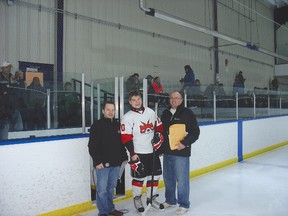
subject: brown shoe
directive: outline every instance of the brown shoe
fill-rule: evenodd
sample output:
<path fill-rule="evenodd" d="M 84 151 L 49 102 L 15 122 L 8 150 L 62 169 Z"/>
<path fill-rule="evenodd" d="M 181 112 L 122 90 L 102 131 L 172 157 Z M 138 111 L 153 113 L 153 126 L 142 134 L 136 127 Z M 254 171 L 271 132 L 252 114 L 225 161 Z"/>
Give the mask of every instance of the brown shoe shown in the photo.
<path fill-rule="evenodd" d="M 114 211 L 108 213 L 108 215 L 118 216 L 122 216 L 124 213 L 115 209 Z"/>

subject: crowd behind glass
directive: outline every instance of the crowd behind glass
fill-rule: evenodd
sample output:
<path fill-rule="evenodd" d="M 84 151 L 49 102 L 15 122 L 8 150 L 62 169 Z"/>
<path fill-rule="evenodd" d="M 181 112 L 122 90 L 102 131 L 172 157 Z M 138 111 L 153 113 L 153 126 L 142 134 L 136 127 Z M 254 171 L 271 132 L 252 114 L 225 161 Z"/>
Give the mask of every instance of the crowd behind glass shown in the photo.
<path fill-rule="evenodd" d="M 57 89 L 51 89 L 51 83 L 43 80 L 36 76 L 29 82 L 25 78 L 25 73 L 18 71 L 11 73 L 12 65 L 6 61 L 1 64 L 0 79 L 0 140 L 4 140 L 8 139 L 8 132 L 40 130 L 49 129 L 47 118 L 50 118 L 52 128 L 74 128 L 82 126 L 82 105 L 81 88 L 76 86 L 81 84 L 81 79 L 76 82 L 73 79 L 58 83 Z M 242 109 L 240 108 L 263 109 L 273 109 L 282 110 L 288 107 L 287 97 L 284 92 L 279 93 L 277 78 L 273 79 L 269 88 L 263 88 L 245 89 L 244 84 L 245 80 L 241 70 L 236 76 L 232 87 L 224 87 L 222 83 L 216 82 L 207 86 L 201 86 L 200 80 L 196 79 L 190 65 L 184 67 L 186 75 L 178 84 L 162 84 L 159 76 L 153 77 L 150 75 L 144 78 L 147 80 L 148 106 L 153 108 L 155 102 L 159 102 L 159 107 L 163 109 L 168 106 L 168 93 L 174 90 L 178 90 L 185 94 L 185 105 L 193 109 L 200 122 L 209 121 L 215 121 L 215 111 L 217 110 L 218 120 L 222 113 L 226 113 L 226 116 L 222 114 L 222 119 L 235 119 L 235 115 L 227 116 L 227 109 L 234 109 L 233 113 L 235 113 L 235 108 Z M 143 91 L 143 82 L 139 78 L 139 73 L 134 73 L 125 80 L 125 96 L 132 90 Z M 87 128 L 91 125 L 90 117 L 91 113 L 90 108 L 91 100 L 90 96 L 85 94 L 85 118 Z M 105 93 L 101 97 L 102 102 L 106 100 L 114 100 L 112 92 L 106 91 L 103 85 L 101 91 Z M 283 112 L 272 112 L 266 111 L 264 115 L 272 115 L 283 114 Z M 239 118 L 252 117 L 257 117 L 252 115 L 246 113 Z M 97 104 L 97 100 L 94 98 L 93 103 Z M 85 84 L 90 88 L 92 88 L 90 84 Z"/>

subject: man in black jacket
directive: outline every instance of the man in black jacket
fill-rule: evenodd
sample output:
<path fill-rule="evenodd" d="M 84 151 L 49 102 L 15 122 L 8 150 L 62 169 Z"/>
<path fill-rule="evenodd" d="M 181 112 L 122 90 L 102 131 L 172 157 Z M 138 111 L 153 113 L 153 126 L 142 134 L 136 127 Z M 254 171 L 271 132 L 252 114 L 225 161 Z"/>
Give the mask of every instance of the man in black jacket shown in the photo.
<path fill-rule="evenodd" d="M 121 142 L 120 124 L 118 120 L 114 119 L 115 113 L 115 104 L 112 102 L 105 102 L 102 108 L 103 117 L 95 122 L 91 127 L 90 132 L 90 136 L 88 145 L 89 149 L 89 153 L 93 160 L 93 166 L 96 167 L 96 200 L 100 216 L 105 216 L 109 215 L 120 216 L 124 213 L 116 210 L 113 201 L 114 190 L 116 186 L 119 174 L 120 168 L 121 163 L 128 159 L 127 154 L 124 147 Z"/>
<path fill-rule="evenodd" d="M 183 102 L 183 98 L 180 92 L 176 91 L 171 93 L 170 98 L 170 107 L 163 112 L 161 119 L 163 126 L 163 133 L 164 137 L 163 150 L 164 154 L 163 159 L 163 177 L 165 185 L 165 196 L 166 200 L 163 204 L 165 208 L 175 206 L 178 202 L 179 208 L 175 211 L 178 216 L 186 213 L 190 206 L 189 196 L 190 190 L 190 182 L 189 178 L 190 168 L 191 144 L 195 142 L 198 139 L 200 132 L 196 118 L 192 110 L 184 107 Z M 176 185 L 177 187 L 177 198 L 176 195 Z"/>

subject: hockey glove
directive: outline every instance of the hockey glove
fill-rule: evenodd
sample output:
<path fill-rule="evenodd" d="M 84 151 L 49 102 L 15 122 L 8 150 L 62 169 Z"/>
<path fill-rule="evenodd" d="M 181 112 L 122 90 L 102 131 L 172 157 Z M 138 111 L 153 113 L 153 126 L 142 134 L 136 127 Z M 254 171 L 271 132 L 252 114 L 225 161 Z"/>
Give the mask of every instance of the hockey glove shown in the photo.
<path fill-rule="evenodd" d="M 163 135 L 159 132 L 156 132 L 152 141 L 153 148 L 156 150 L 160 148 L 164 140 L 164 139 Z"/>
<path fill-rule="evenodd" d="M 131 167 L 132 176 L 135 177 L 145 177 L 144 165 L 143 164 L 140 160 L 135 160 L 137 161 L 130 161 L 129 163 Z"/>

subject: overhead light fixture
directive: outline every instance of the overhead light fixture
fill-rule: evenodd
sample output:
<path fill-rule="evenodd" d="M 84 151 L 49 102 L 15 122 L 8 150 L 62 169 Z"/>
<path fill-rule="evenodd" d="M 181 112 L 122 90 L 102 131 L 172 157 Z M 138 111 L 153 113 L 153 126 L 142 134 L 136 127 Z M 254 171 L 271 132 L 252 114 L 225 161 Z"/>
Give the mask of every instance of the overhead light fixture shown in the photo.
<path fill-rule="evenodd" d="M 156 9 L 150 8 L 146 8 L 144 5 L 144 0 L 139 0 L 139 6 L 142 11 L 146 14 L 172 23 L 192 29 L 212 36 L 223 39 L 227 41 L 231 42 L 250 49 L 256 51 L 284 60 L 288 62 L 288 57 L 286 56 L 281 55 L 262 48 L 258 47 L 255 45 L 248 42 L 242 41 L 240 40 L 224 34 L 217 31 L 211 30 L 207 28 L 180 18 L 178 17 L 173 16 L 163 12 L 157 11 Z"/>

